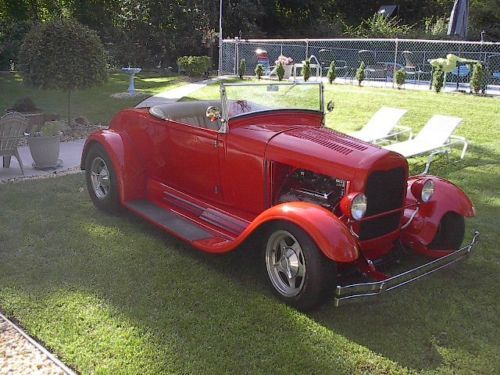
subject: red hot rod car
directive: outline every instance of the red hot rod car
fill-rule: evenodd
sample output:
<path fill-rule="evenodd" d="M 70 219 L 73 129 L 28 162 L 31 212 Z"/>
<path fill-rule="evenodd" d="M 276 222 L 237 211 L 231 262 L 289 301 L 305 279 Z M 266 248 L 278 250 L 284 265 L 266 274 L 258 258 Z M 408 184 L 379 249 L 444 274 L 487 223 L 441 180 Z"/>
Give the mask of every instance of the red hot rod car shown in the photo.
<path fill-rule="evenodd" d="M 332 291 L 336 305 L 363 298 L 372 297 L 410 282 L 467 256 L 476 242 L 477 232 L 468 246 L 461 247 L 464 237 L 464 217 L 474 217 L 475 211 L 469 198 L 451 182 L 432 176 L 409 177 L 407 160 L 400 155 L 326 128 L 322 84 L 221 84 L 220 99 L 213 101 L 191 101 L 124 110 L 113 119 L 109 129 L 95 132 L 87 139 L 82 158 L 90 197 L 98 208 L 110 211 L 125 207 L 202 251 L 214 253 L 230 252 L 251 239 L 261 246 L 255 250 L 267 272 L 270 285 L 276 295 L 290 305 L 303 310 L 315 307 Z M 433 259 L 422 265 L 392 277 L 379 271 L 376 265 L 403 247 Z M 342 285 L 340 275 L 357 270 L 365 279 L 356 284 Z"/>

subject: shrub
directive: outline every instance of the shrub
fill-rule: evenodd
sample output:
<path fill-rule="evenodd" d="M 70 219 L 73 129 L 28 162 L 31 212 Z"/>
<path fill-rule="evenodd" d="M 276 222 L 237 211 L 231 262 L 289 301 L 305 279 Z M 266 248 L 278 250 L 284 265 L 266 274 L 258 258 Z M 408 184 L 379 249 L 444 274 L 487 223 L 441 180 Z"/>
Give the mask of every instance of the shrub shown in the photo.
<path fill-rule="evenodd" d="M 365 63 L 363 62 L 362 61 L 359 67 L 356 71 L 356 78 L 358 82 L 358 85 L 361 86 L 362 82 L 365 78 Z"/>
<path fill-rule="evenodd" d="M 283 79 L 285 74 L 285 70 L 282 62 L 279 62 L 279 63 L 276 69 L 276 73 L 279 81 L 283 81 L 281 80 Z"/>
<path fill-rule="evenodd" d="M 303 66 L 302 73 L 304 80 L 304 82 L 307 82 L 310 77 L 311 73 L 310 59 L 306 59 Z"/>
<path fill-rule="evenodd" d="M 70 124 L 70 99 L 71 91 L 88 88 L 106 82 L 107 76 L 106 53 L 97 33 L 73 20 L 65 19 L 55 19 L 46 23 L 34 26 L 25 37 L 19 53 L 19 67 L 24 82 L 29 85 L 44 89 L 51 89 L 62 90 L 68 93 L 68 124 Z"/>
<path fill-rule="evenodd" d="M 240 60 L 238 73 L 240 78 L 241 79 L 242 79 L 246 72 L 246 60 L 243 58 Z"/>
<path fill-rule="evenodd" d="M 192 76 L 201 76 L 207 74 L 209 70 L 212 65 L 212 62 L 209 56 L 182 56 L 177 59 L 177 63 L 180 69 L 185 71 L 187 75 Z"/>
<path fill-rule="evenodd" d="M 473 92 L 477 94 L 479 91 L 483 89 L 484 72 L 482 64 L 478 63 L 477 63 L 473 65 L 472 75 L 470 81 L 470 86 Z"/>
<path fill-rule="evenodd" d="M 406 84 L 405 83 L 406 77 L 406 72 L 405 70 L 401 68 L 402 69 L 397 70 L 395 74 L 395 82 L 397 85 L 398 89 L 400 89 L 402 85 Z"/>
<path fill-rule="evenodd" d="M 440 92 L 443 86 L 444 82 L 444 72 L 441 67 L 437 68 L 434 68 L 434 70 L 432 76 L 432 80 L 434 89 L 436 93 Z"/>
<path fill-rule="evenodd" d="M 332 84 L 336 77 L 335 66 L 335 60 L 332 60 L 329 66 L 329 68 L 327 72 L 327 77 L 330 84 Z"/>
<path fill-rule="evenodd" d="M 11 108 L 8 108 L 8 110 L 13 111 L 24 113 L 31 112 L 35 112 L 40 110 L 36 107 L 36 106 L 31 98 L 27 97 L 23 97 L 23 98 L 18 99 Z"/>
<path fill-rule="evenodd" d="M 258 79 L 260 80 L 262 76 L 264 73 L 264 69 L 262 64 L 257 64 L 256 68 L 255 69 L 255 73 Z"/>

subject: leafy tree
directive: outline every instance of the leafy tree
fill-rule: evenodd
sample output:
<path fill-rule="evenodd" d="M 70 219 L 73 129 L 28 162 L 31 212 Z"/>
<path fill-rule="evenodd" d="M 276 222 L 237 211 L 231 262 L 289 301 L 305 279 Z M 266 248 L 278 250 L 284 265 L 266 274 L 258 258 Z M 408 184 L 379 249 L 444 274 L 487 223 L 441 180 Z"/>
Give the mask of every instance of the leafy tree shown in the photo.
<path fill-rule="evenodd" d="M 329 66 L 329 68 L 327 72 L 327 77 L 330 84 L 332 84 L 336 77 L 335 66 L 335 60 L 332 60 Z"/>
<path fill-rule="evenodd" d="M 433 69 L 432 78 L 432 82 L 435 92 L 438 93 L 440 92 L 444 84 L 444 71 L 440 68 L 435 68 Z"/>
<path fill-rule="evenodd" d="M 262 64 L 257 64 L 256 69 L 255 67 L 255 72 L 258 79 L 260 80 L 262 76 L 264 73 L 264 69 Z"/>
<path fill-rule="evenodd" d="M 307 82 L 309 79 L 311 75 L 311 72 L 310 59 L 306 59 L 303 66 L 302 73 L 304 80 L 304 82 Z"/>
<path fill-rule="evenodd" d="M 359 67 L 356 71 L 356 78 L 358 82 L 358 85 L 361 86 L 362 82 L 365 78 L 365 69 L 366 67 L 364 62 L 361 62 L 360 66 Z"/>
<path fill-rule="evenodd" d="M 107 78 L 106 55 L 102 44 L 97 34 L 86 27 L 73 20 L 67 19 L 59 19 L 42 24 L 34 26 L 25 37 L 19 54 L 20 61 L 19 65 L 21 74 L 25 83 L 43 89 L 54 89 L 66 91 L 68 95 L 68 125 L 71 125 L 70 108 L 71 91 L 88 88 L 105 82 Z"/>
<path fill-rule="evenodd" d="M 246 72 L 246 61 L 243 57 L 242 59 L 240 59 L 239 69 L 238 72 L 240 79 L 242 79 Z"/>
<path fill-rule="evenodd" d="M 395 81 L 397 85 L 397 88 L 400 89 L 402 85 L 404 85 L 406 78 L 406 72 L 405 70 L 401 68 L 402 69 L 398 69 L 395 74 Z"/>
<path fill-rule="evenodd" d="M 279 62 L 279 63 L 276 69 L 276 73 L 279 81 L 282 81 L 285 74 L 285 69 L 282 62 Z"/>
<path fill-rule="evenodd" d="M 470 85 L 472 90 L 477 94 L 483 87 L 484 76 L 484 72 L 482 64 L 478 63 L 473 65 L 473 69 L 472 74 L 470 81 Z"/>

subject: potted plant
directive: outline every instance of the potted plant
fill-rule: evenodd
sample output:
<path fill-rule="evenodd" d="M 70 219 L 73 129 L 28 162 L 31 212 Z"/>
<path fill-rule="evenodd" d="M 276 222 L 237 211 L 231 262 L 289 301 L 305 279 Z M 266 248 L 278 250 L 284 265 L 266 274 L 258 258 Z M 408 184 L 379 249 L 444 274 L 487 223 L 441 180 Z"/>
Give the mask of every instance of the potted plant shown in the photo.
<path fill-rule="evenodd" d="M 282 65 L 284 70 L 283 79 L 287 79 L 291 76 L 293 65 L 293 60 L 291 57 L 287 57 L 282 55 L 281 54 L 275 62 L 275 64 L 278 68 L 278 66 Z"/>
<path fill-rule="evenodd" d="M 36 130 L 40 128 L 43 124 L 45 119 L 43 111 L 36 107 L 36 106 L 32 99 L 28 97 L 22 97 L 15 101 L 14 105 L 6 110 L 8 112 L 13 111 L 21 113 L 28 121 L 28 125 L 27 132 L 31 132 L 32 129 Z"/>
<path fill-rule="evenodd" d="M 60 150 L 60 146 L 61 124 L 57 121 L 47 121 L 41 126 L 39 130 L 33 131 L 29 134 L 28 141 L 30 152 L 34 161 L 33 167 L 37 169 L 56 168 L 62 165 L 62 161 L 58 159 Z"/>
<path fill-rule="evenodd" d="M 406 73 L 404 69 L 400 69 L 396 71 L 395 76 L 395 81 L 398 89 L 402 89 L 401 88 L 405 83 L 406 77 Z"/>

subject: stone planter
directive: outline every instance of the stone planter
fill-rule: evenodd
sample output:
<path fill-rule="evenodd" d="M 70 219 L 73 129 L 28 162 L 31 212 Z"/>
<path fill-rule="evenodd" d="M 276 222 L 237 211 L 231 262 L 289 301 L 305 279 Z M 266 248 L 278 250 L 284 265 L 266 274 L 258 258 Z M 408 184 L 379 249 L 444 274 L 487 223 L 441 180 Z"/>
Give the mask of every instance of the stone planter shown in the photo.
<path fill-rule="evenodd" d="M 60 135 L 54 136 L 28 137 L 28 143 L 31 154 L 34 161 L 33 167 L 37 169 L 56 168 L 62 165 L 62 161 L 58 159 L 60 150 Z"/>

